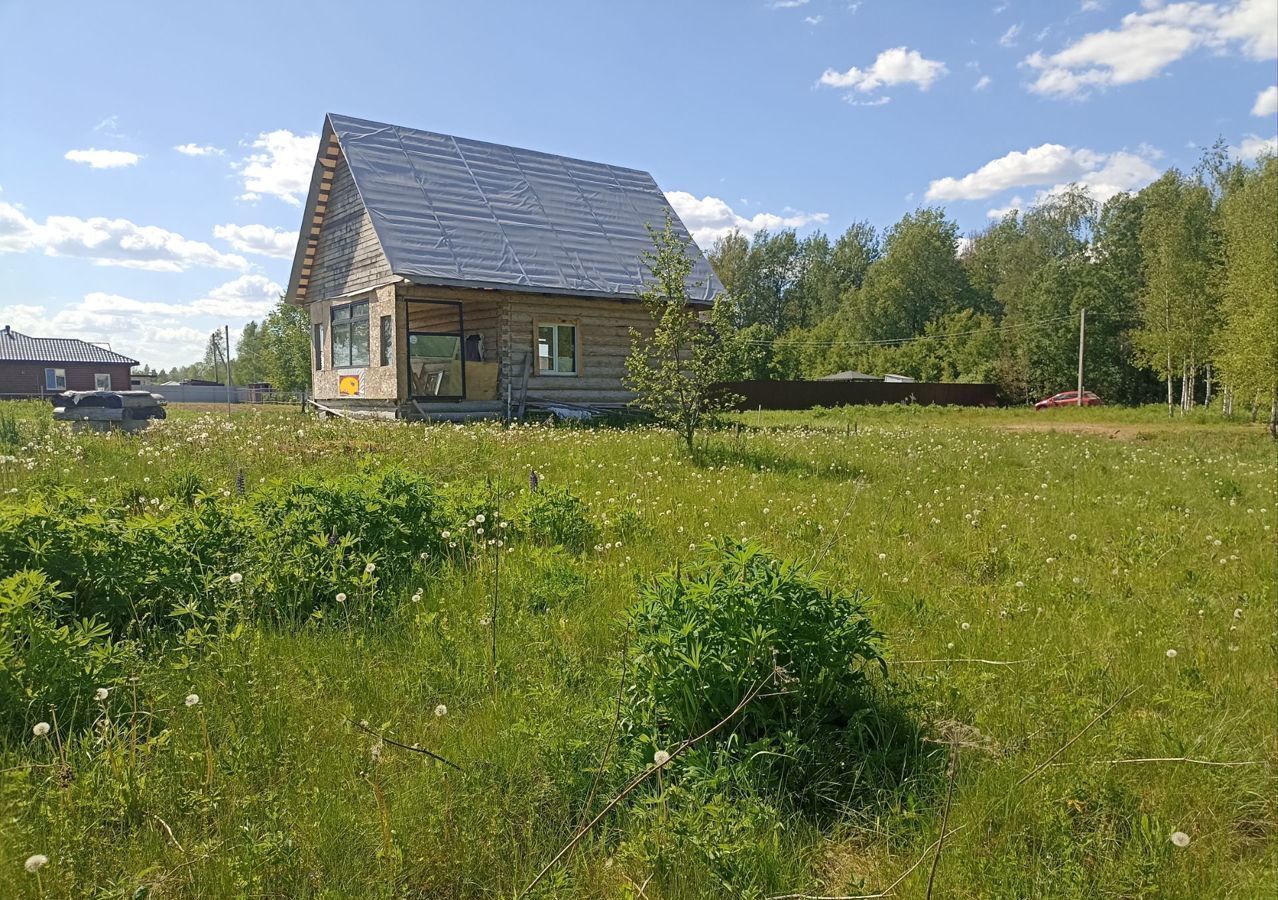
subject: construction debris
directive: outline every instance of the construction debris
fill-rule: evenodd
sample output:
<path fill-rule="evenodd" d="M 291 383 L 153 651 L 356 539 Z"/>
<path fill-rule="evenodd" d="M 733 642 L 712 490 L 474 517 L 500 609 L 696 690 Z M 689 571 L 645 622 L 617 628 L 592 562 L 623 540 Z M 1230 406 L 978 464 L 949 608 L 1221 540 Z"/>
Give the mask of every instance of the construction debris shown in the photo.
<path fill-rule="evenodd" d="M 165 402 L 163 396 L 149 392 L 129 390 L 125 391 L 66 391 L 56 396 L 53 412 L 53 420 L 72 422 L 74 431 L 91 430 L 104 432 L 114 430 L 131 432 L 145 429 L 151 420 L 166 418 Z"/>

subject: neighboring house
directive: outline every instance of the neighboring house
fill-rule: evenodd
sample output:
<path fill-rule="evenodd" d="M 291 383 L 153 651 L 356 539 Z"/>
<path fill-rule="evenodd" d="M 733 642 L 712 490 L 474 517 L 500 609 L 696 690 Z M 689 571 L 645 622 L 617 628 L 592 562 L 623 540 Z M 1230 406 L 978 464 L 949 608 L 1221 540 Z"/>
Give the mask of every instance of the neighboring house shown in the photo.
<path fill-rule="evenodd" d="M 841 372 L 821 377 L 815 380 L 826 381 L 879 381 L 880 379 L 876 376 L 853 370 Z"/>
<path fill-rule="evenodd" d="M 663 228 L 667 217 L 688 241 L 693 264 L 688 293 L 697 305 L 709 305 L 722 287 L 652 177 L 646 172 L 329 114 L 325 120 L 286 298 L 310 310 L 314 398 L 334 406 L 381 407 L 411 418 L 434 412 L 498 413 L 509 398 L 608 405 L 625 403 L 633 397 L 621 384 L 632 328 L 649 329 L 650 319 L 638 297 L 648 274 L 642 255 L 653 246 L 646 227 Z"/>
<path fill-rule="evenodd" d="M 137 361 L 94 344 L 74 338 L 43 338 L 24 335 L 6 325 L 0 332 L 0 397 L 37 397 L 69 390 L 87 391 L 98 390 L 129 390 L 131 386 L 130 373 Z"/>

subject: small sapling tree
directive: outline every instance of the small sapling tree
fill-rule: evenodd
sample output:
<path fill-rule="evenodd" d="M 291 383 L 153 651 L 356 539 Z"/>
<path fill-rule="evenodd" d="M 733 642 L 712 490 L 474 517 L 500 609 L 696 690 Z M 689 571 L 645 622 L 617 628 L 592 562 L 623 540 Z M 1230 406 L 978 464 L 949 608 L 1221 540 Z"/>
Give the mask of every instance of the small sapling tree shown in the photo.
<path fill-rule="evenodd" d="M 687 242 L 676 230 L 668 215 L 663 229 L 649 228 L 655 249 L 644 252 L 644 262 L 651 276 L 640 296 L 654 323 L 650 334 L 631 328 L 631 352 L 626 361 L 625 385 L 638 394 L 633 404 L 652 415 L 658 422 L 676 430 L 692 452 L 697 429 L 714 424 L 736 399 L 715 389 L 715 385 L 730 378 L 733 358 L 729 343 L 735 339 L 729 299 L 717 296 L 709 308 L 690 307 L 689 280 L 693 266 Z"/>

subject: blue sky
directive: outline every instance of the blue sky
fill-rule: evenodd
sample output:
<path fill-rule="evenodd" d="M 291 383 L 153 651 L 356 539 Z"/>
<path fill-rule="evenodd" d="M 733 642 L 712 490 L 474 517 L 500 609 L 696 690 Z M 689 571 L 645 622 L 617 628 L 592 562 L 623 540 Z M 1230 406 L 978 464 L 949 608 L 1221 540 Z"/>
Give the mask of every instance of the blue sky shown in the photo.
<path fill-rule="evenodd" d="M 733 2 L 395 2 L 43 3 L 0 1 L 0 321 L 32 334 L 80 336 L 162 367 L 193 360 L 213 328 L 261 317 L 286 281 L 318 129 L 327 110 L 650 170 L 703 245 L 729 229 L 789 226 L 838 232 L 860 218 L 884 228 L 918 205 L 943 204 L 966 232 L 983 227 L 992 211 L 1025 204 L 1070 181 L 1086 182 L 1098 197 L 1142 186 L 1168 166 L 1191 167 L 1202 147 L 1221 135 L 1247 158 L 1274 144 L 1277 111 L 1278 0 L 1161 3 L 1154 0 L 923 2 L 904 0 L 737 0 Z"/>

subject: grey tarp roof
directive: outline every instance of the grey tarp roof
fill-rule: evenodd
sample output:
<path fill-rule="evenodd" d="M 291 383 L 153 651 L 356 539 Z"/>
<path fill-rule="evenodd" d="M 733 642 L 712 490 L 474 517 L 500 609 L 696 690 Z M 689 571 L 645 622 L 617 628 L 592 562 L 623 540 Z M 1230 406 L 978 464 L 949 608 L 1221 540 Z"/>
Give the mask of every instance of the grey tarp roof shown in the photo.
<path fill-rule="evenodd" d="M 331 114 L 326 123 L 338 141 L 392 272 L 415 283 L 506 288 L 601 297 L 634 297 L 642 289 L 647 272 L 641 255 L 653 246 L 646 225 L 662 228 L 668 214 L 684 238 L 689 234 L 650 174 L 642 171 Z M 690 244 L 695 264 L 689 280 L 690 297 L 700 301 L 710 300 L 723 289 L 695 242 Z"/>
<path fill-rule="evenodd" d="M 102 364 L 137 365 L 138 361 L 94 344 L 75 338 L 48 338 L 32 337 L 10 329 L 0 330 L 0 361 L 42 362 L 57 363 L 98 363 Z"/>

